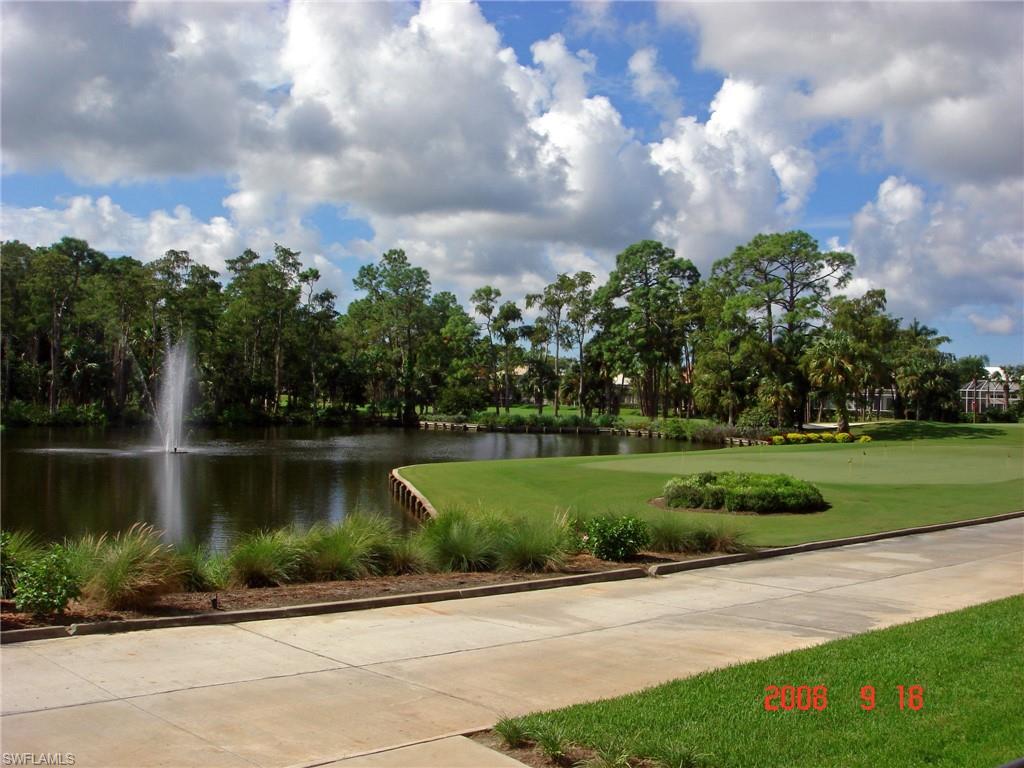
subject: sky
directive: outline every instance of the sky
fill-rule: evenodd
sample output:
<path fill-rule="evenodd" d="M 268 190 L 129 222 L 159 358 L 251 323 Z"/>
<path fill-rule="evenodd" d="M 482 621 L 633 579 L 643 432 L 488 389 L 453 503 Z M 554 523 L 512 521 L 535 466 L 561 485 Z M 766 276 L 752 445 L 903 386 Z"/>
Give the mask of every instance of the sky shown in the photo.
<path fill-rule="evenodd" d="M 418 3 L 19 3 L 2 3 L 0 235 L 38 246 L 73 235 L 110 254 L 152 260 L 174 247 L 219 271 L 247 246 L 269 255 L 275 242 L 297 249 L 344 305 L 355 296 L 350 282 L 360 267 L 395 247 L 429 270 L 436 289 L 454 290 L 463 300 L 479 285 L 493 284 L 512 300 L 539 289 L 561 272 L 588 269 L 604 279 L 621 249 L 640 239 L 662 240 L 708 275 L 712 264 L 760 232 L 806 229 L 826 248 L 852 251 L 859 262 L 848 294 L 885 287 L 892 313 L 937 327 L 954 340 L 946 349 L 959 355 L 986 354 L 994 364 L 1024 361 L 1024 8 L 1022 3 L 759 3 L 755 4 L 448 2 Z"/>

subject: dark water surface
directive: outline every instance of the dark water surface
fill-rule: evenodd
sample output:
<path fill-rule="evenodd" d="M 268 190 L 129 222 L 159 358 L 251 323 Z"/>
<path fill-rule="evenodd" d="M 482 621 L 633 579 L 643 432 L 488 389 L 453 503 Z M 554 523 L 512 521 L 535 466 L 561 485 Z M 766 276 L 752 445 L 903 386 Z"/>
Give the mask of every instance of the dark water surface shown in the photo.
<path fill-rule="evenodd" d="M 137 521 L 147 521 L 166 531 L 169 541 L 195 540 L 222 547 L 242 532 L 268 527 L 339 520 L 356 508 L 402 515 L 388 495 L 387 476 L 391 468 L 411 464 L 449 461 L 679 451 L 698 447 L 670 440 L 604 435 L 560 435 L 444 432 L 382 428 L 273 427 L 245 429 L 191 430 L 185 454 L 167 455 L 145 431 L 16 429 L 2 433 L 1 517 L 4 529 L 29 529 L 51 540 L 83 533 L 122 530 Z"/>

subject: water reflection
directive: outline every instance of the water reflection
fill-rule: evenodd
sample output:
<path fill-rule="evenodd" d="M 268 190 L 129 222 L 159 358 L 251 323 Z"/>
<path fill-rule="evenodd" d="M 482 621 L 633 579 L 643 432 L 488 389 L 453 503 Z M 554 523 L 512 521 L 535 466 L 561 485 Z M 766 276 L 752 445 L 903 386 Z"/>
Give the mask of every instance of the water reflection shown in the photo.
<path fill-rule="evenodd" d="M 338 521 L 353 509 L 385 511 L 405 520 L 388 495 L 386 478 L 390 468 L 410 464 L 442 461 L 652 452 L 693 448 L 685 444 L 662 440 L 601 435 L 557 435 L 486 433 L 452 433 L 387 429 L 347 430 L 309 427 L 195 431 L 189 437 L 188 453 L 173 455 L 151 445 L 145 433 L 108 430 L 13 430 L 5 433 L 2 448 L 2 511 L 4 528 L 29 528 L 50 539 L 93 531 L 118 531 L 137 521 L 147 521 L 166 531 L 172 541 L 194 540 L 222 547 L 243 531 L 293 524 L 306 526 L 318 521 Z"/>
<path fill-rule="evenodd" d="M 156 494 L 157 524 L 164 532 L 167 539 L 175 543 L 182 543 L 186 530 L 191 530 L 183 502 L 182 463 L 188 459 L 187 454 L 165 453 L 155 457 L 151 465 L 156 475 L 151 482 Z"/>

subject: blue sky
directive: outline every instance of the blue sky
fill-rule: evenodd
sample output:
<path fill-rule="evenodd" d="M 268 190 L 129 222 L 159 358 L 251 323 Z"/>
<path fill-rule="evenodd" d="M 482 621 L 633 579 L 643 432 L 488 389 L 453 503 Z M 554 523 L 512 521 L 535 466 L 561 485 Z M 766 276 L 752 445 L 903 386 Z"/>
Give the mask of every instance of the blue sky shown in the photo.
<path fill-rule="evenodd" d="M 923 319 L 954 338 L 950 351 L 987 354 L 994 363 L 1023 360 L 1021 311 L 1024 265 L 1021 70 L 1020 6 L 971 5 L 658 6 L 652 3 L 492 3 L 476 5 L 243 4 L 102 6 L 4 4 L 2 237 L 44 243 L 62 234 L 80 235 L 102 249 L 150 260 L 169 247 L 185 248 L 215 268 L 246 246 L 268 251 L 275 240 L 299 248 L 345 303 L 358 266 L 396 245 L 429 268 L 436 284 L 466 297 L 473 287 L 492 282 L 514 299 L 568 269 L 606 272 L 621 248 L 640 236 L 662 239 L 707 271 L 711 263 L 760 231 L 805 228 L 824 246 L 852 250 L 860 263 L 851 292 L 884 286 L 895 314 Z"/>

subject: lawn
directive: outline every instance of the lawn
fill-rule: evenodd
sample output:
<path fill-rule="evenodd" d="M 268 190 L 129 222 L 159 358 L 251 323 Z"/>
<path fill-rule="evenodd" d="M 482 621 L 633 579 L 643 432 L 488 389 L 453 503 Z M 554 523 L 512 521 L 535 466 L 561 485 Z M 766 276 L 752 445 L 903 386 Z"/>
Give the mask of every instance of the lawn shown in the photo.
<path fill-rule="evenodd" d="M 1024 597 L 1015 597 L 951 613 L 677 681 L 631 695 L 518 719 L 528 732 L 559 730 L 568 741 L 594 748 L 625 747 L 631 754 L 679 765 L 680 761 L 666 759 L 690 750 L 706 755 L 704 763 L 717 766 L 894 766 L 998 766 L 1024 754 L 1024 699 L 1024 667 L 1020 664 L 1024 643 Z M 767 685 L 827 686 L 827 706 L 821 711 L 766 711 L 763 704 Z M 869 711 L 862 709 L 861 689 L 868 684 L 875 688 L 875 707 Z M 910 709 L 909 687 L 923 686 L 923 706 L 916 711 Z M 905 685 L 905 709 L 900 710 L 898 688 Z"/>
<path fill-rule="evenodd" d="M 874 436 L 871 443 L 768 446 L 625 456 L 581 457 L 432 464 L 401 470 L 439 509 L 452 505 L 489 508 L 519 513 L 548 514 L 567 508 L 578 514 L 629 513 L 648 516 L 654 511 L 647 500 L 661 495 L 663 484 L 674 475 L 709 470 L 733 470 L 790 474 L 817 484 L 831 508 L 813 515 L 723 515 L 707 512 L 680 513 L 702 521 L 725 517 L 746 532 L 748 544 L 776 546 L 984 516 L 1024 509 L 1024 424 L 968 425 L 899 422 L 875 424 L 855 431 Z"/>

